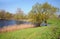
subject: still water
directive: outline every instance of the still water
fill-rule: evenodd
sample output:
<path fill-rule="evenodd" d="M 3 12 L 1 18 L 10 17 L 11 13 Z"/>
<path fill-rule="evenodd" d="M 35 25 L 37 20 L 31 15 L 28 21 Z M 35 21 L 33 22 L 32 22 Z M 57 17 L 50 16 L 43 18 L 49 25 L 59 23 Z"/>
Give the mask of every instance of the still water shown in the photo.
<path fill-rule="evenodd" d="M 0 28 L 6 26 L 11 25 L 13 25 L 18 24 L 16 25 L 21 24 L 27 23 L 29 22 L 22 21 L 10 20 L 0 20 Z"/>
<path fill-rule="evenodd" d="M 0 28 L 5 27 L 3 26 L 13 25 L 18 24 L 16 25 L 25 24 L 32 24 L 31 22 L 22 21 L 10 20 L 0 20 Z M 47 24 L 43 23 L 42 22 L 41 26 L 45 26 Z M 35 25 L 37 26 L 37 24 L 34 24 Z"/>

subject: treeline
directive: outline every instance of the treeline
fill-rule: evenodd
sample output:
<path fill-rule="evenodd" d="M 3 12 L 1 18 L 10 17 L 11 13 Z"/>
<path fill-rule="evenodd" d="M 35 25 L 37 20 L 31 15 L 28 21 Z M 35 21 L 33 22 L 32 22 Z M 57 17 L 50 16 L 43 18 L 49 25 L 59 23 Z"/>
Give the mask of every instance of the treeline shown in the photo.
<path fill-rule="evenodd" d="M 31 22 L 39 24 L 37 25 L 40 26 L 42 22 L 45 22 L 47 25 L 47 20 L 50 18 L 56 17 L 56 14 L 54 13 L 58 12 L 59 8 L 53 6 L 47 3 L 42 4 L 36 3 L 37 4 L 33 5 L 31 10 L 26 16 L 24 13 L 20 8 L 17 9 L 16 14 L 12 14 L 8 12 L 2 11 L 0 11 L 0 19 L 11 19 L 18 20 L 22 20 L 26 19 L 31 21 Z"/>
<path fill-rule="evenodd" d="M 0 10 L 0 19 L 7 20 L 19 20 L 26 19 L 26 16 L 23 11 L 19 8 L 18 8 L 15 14 L 13 14 L 4 10 Z"/>
<path fill-rule="evenodd" d="M 12 19 L 13 18 L 13 14 L 9 13 L 11 12 L 7 12 L 4 10 L 0 10 L 0 19 L 7 19 L 5 20 Z"/>
<path fill-rule="evenodd" d="M 22 20 L 26 19 L 27 15 L 25 13 L 24 15 L 24 10 L 23 12 L 21 8 L 17 8 L 16 13 L 14 15 L 14 19 L 18 20 Z"/>

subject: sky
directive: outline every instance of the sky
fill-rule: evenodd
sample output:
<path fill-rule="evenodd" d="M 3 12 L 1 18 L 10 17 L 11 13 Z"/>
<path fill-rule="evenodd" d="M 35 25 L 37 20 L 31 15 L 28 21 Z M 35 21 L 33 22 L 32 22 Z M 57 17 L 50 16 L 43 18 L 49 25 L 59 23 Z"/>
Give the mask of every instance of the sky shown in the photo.
<path fill-rule="evenodd" d="M 21 8 L 22 10 L 22 12 L 23 10 L 25 14 L 26 12 L 26 14 L 31 10 L 33 5 L 37 3 L 37 2 L 42 4 L 46 2 L 47 2 L 53 6 L 60 8 L 60 0 L 0 0 L 0 9 L 8 11 L 14 14 L 16 12 L 17 8 Z"/>

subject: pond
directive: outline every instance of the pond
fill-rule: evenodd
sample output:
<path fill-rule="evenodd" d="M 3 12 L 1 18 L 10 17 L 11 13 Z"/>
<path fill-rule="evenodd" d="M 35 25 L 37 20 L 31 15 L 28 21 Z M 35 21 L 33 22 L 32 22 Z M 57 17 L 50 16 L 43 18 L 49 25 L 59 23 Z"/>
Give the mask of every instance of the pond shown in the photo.
<path fill-rule="evenodd" d="M 17 24 L 17 25 L 26 23 L 27 24 L 31 22 L 22 21 L 10 20 L 0 20 L 0 28 L 5 27 L 3 26 L 13 25 Z"/>
<path fill-rule="evenodd" d="M 25 24 L 32 24 L 31 22 L 22 21 L 10 20 L 0 20 L 0 28 L 1 28 L 5 26 L 11 25 L 15 25 L 16 23 L 16 25 Z M 42 22 L 41 26 L 45 26 L 47 24 L 43 23 Z M 35 25 L 37 26 L 37 24 L 34 24 Z"/>

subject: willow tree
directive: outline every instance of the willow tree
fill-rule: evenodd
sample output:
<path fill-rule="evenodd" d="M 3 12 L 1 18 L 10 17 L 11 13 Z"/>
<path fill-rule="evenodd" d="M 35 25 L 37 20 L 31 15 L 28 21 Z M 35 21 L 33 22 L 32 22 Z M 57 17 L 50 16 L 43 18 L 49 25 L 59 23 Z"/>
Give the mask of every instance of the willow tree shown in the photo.
<path fill-rule="evenodd" d="M 39 27 L 43 21 L 47 24 L 47 21 L 52 15 L 53 14 L 57 12 L 57 8 L 53 6 L 51 6 L 50 4 L 47 3 L 44 3 L 44 4 L 39 4 L 39 3 L 37 3 L 32 7 L 32 10 L 29 12 L 29 16 L 33 20 L 33 22 L 38 23 L 39 24 Z M 33 14 L 33 15 L 32 15 Z M 31 15 L 32 15 L 32 16 Z"/>
<path fill-rule="evenodd" d="M 45 3 L 42 5 L 42 11 L 43 9 L 42 13 L 46 16 L 43 17 L 43 19 L 47 25 L 47 21 L 50 17 L 54 16 L 54 15 L 58 10 L 59 9 L 55 7 L 50 5 L 51 4 Z"/>

